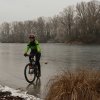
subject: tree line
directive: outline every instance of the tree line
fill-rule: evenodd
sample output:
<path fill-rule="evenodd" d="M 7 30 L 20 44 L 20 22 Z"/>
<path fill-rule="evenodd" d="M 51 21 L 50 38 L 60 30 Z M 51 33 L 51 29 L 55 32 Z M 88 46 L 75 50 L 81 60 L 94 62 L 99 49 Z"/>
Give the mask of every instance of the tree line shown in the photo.
<path fill-rule="evenodd" d="M 70 6 L 66 8 L 61 12 L 53 17 L 46 18 L 44 17 L 40 17 L 35 20 L 22 21 L 18 22 L 17 21 L 15 22 L 9 23 L 5 22 L 0 25 L 0 41 L 3 42 L 8 42 L 14 43 L 18 42 L 23 43 L 28 41 L 28 34 L 33 33 L 35 33 L 36 36 L 40 42 L 60 42 L 73 43 L 77 42 L 78 43 L 100 43 L 100 2 L 95 0 L 93 0 L 89 2 L 83 2 L 79 3 L 78 2 L 76 6 Z"/>

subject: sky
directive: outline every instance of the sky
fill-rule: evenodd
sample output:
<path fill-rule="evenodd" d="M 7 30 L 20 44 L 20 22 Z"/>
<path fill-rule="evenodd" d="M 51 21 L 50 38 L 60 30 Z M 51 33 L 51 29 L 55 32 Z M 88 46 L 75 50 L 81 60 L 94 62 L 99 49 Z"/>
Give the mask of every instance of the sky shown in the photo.
<path fill-rule="evenodd" d="M 87 2 L 91 0 L 0 0 L 0 23 L 2 23 L 6 21 L 7 22 L 19 21 L 32 20 L 42 16 L 47 17 L 53 17 L 55 15 L 59 14 L 59 12 L 63 11 L 63 9 L 71 5 L 76 5 L 78 2 L 85 1 Z"/>

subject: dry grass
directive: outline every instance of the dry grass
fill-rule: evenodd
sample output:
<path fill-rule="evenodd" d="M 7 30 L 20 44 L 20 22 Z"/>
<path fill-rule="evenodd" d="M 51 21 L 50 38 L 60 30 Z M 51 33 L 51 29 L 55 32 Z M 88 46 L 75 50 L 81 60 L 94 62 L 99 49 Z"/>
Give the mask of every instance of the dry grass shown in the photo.
<path fill-rule="evenodd" d="M 80 71 L 72 72 L 64 72 L 64 73 L 57 76 L 56 76 L 51 80 L 50 81 L 48 85 L 49 89 L 48 87 L 48 92 L 46 96 L 45 100 L 100 100 L 100 71 L 88 70 L 78 70 Z"/>

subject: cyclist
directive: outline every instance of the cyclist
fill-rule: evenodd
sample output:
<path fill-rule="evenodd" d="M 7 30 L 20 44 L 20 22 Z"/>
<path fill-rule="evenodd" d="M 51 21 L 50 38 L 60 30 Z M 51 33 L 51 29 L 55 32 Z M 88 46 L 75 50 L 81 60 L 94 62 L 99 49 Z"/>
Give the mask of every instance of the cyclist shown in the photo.
<path fill-rule="evenodd" d="M 39 78 L 41 75 L 41 68 L 40 63 L 41 51 L 39 43 L 36 39 L 34 34 L 30 34 L 29 36 L 29 40 L 30 40 L 25 51 L 24 56 L 27 56 L 27 54 L 30 48 L 30 51 L 31 49 L 30 54 L 32 56 L 29 56 L 30 66 L 32 66 L 32 62 L 31 57 L 32 59 L 35 55 L 36 61 L 35 65 L 39 66 L 38 67 L 39 73 Z"/>

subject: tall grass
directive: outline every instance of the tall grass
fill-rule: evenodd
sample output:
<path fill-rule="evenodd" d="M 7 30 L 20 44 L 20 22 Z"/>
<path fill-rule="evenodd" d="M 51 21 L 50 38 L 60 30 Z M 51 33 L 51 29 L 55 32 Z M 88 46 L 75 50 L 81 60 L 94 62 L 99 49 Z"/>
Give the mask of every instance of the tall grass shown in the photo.
<path fill-rule="evenodd" d="M 48 92 L 46 96 L 45 100 L 100 100 L 100 71 L 88 70 L 79 70 L 75 72 L 64 72 L 64 73 L 54 77 L 53 80 L 52 78 L 48 84 L 48 87 L 50 88 L 47 88 Z"/>

